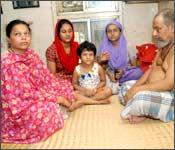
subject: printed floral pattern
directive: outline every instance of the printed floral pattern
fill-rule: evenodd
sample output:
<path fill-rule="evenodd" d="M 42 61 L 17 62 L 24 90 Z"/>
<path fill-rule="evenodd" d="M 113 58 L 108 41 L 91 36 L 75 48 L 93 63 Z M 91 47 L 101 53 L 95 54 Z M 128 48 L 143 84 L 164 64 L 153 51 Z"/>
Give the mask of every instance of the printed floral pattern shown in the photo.
<path fill-rule="evenodd" d="M 2 75 L 1 78 L 2 100 L 1 137 L 2 142 L 23 143 L 31 143 L 38 142 L 45 139 L 52 134 L 64 126 L 64 121 L 62 112 L 61 112 L 58 104 L 56 104 L 57 98 L 59 96 L 63 96 L 72 102 L 74 100 L 73 89 L 70 82 L 66 80 L 60 80 L 52 75 L 47 68 L 39 58 L 37 54 L 32 50 L 26 50 L 26 52 L 20 55 L 12 52 L 7 52 L 2 56 L 1 63 L 1 71 Z"/>

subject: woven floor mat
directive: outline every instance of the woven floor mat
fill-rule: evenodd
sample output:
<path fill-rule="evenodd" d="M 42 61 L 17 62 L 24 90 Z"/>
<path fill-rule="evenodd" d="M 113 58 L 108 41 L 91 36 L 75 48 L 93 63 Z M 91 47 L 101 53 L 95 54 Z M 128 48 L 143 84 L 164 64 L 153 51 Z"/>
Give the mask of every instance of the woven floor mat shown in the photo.
<path fill-rule="evenodd" d="M 111 104 L 105 105 L 87 105 L 80 108 L 70 113 L 69 117 L 65 123 L 65 127 L 51 136 L 43 142 L 38 143 L 34 144 L 2 144 L 1 147 L 3 149 L 58 149 L 62 148 L 64 149 L 68 148 L 73 149 L 83 148 L 89 149 L 93 148 L 100 149 L 106 149 L 104 148 L 113 149 L 173 149 L 174 145 L 174 122 L 164 123 L 158 120 L 147 119 L 140 123 L 136 124 L 131 124 L 126 120 L 121 120 L 120 113 L 123 107 L 119 102 L 116 96 L 111 96 Z"/>

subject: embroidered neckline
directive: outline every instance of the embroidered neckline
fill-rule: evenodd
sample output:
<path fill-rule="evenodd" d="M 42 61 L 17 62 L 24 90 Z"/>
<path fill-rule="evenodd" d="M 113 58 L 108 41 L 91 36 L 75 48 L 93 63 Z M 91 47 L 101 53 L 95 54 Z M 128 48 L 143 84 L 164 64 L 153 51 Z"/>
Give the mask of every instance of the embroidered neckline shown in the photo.
<path fill-rule="evenodd" d="M 93 73 L 94 73 L 94 71 L 95 63 L 94 63 L 92 68 L 87 72 L 82 72 L 80 69 L 81 69 L 79 65 L 79 71 L 80 76 L 87 74 L 88 76 L 92 76 L 88 74 Z"/>

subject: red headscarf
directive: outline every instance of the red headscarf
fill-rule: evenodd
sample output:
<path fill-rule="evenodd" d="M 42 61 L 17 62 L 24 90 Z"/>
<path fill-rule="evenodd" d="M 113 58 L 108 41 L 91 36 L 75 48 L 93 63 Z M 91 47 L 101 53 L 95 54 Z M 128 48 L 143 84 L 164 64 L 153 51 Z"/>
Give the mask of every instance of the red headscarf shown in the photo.
<path fill-rule="evenodd" d="M 67 71 L 67 72 L 71 74 L 71 72 L 72 74 L 74 70 L 76 65 L 78 64 L 78 57 L 76 52 L 78 47 L 78 42 L 75 42 L 74 39 L 74 28 L 73 30 L 73 34 L 72 38 L 70 42 L 70 53 L 69 55 L 67 54 L 66 53 L 59 37 L 58 32 L 58 27 L 59 21 L 58 21 L 55 28 L 55 38 L 54 42 L 56 46 L 56 50 L 59 57 L 60 61 L 63 66 Z M 73 25 L 72 26 L 73 28 Z"/>

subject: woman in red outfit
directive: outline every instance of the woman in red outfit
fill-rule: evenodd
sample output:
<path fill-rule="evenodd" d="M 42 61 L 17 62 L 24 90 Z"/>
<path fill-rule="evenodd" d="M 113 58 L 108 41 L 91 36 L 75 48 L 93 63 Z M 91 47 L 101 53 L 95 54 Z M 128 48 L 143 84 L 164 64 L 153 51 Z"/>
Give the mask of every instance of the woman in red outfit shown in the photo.
<path fill-rule="evenodd" d="M 69 20 L 65 19 L 60 19 L 62 20 L 58 20 L 55 30 L 55 37 L 54 42 L 50 45 L 46 51 L 47 66 L 51 73 L 52 73 L 57 77 L 71 81 L 72 79 L 72 75 L 75 67 L 78 63 L 78 57 L 76 53 L 77 47 L 78 47 L 78 43 L 74 41 L 74 29 L 72 24 Z"/>

